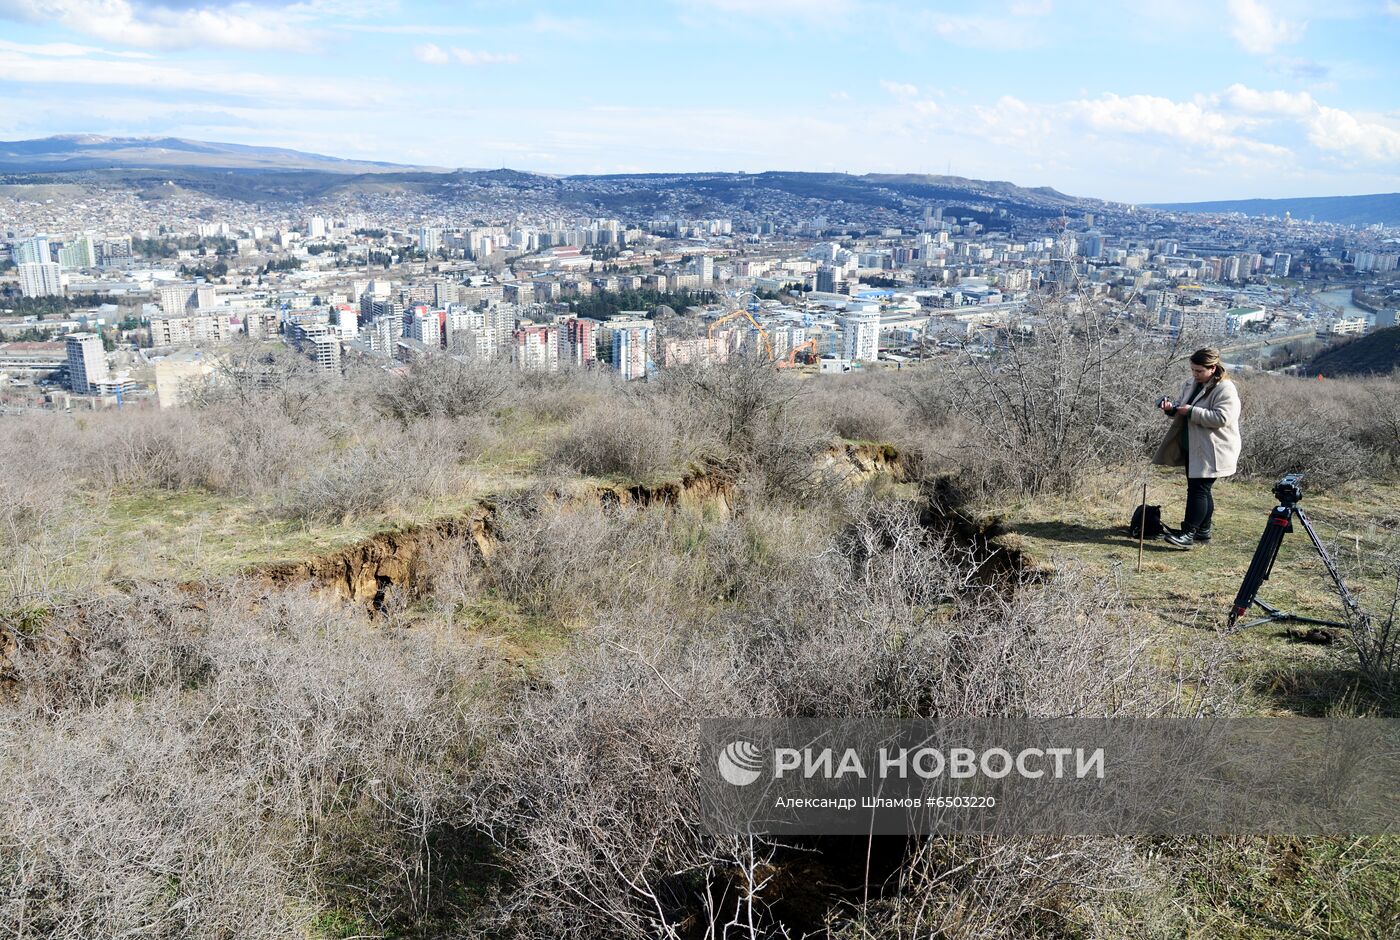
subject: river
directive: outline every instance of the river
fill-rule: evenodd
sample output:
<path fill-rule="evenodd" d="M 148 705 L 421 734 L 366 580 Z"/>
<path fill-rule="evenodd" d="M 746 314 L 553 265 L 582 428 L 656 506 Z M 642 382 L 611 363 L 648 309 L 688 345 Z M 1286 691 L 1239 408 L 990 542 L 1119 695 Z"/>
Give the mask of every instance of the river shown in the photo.
<path fill-rule="evenodd" d="M 1312 294 L 1313 299 L 1332 308 L 1339 308 L 1342 316 L 1350 318 L 1359 316 L 1365 318 L 1368 325 L 1374 325 L 1375 315 L 1355 305 L 1352 301 L 1352 289 L 1348 287 Z"/>

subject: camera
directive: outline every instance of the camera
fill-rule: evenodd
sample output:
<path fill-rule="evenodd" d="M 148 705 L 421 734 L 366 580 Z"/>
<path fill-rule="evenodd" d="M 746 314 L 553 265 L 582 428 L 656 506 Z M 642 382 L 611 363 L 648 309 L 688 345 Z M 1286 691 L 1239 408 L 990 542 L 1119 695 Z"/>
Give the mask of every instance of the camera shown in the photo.
<path fill-rule="evenodd" d="M 1300 501 L 1303 495 L 1302 481 L 1305 474 L 1298 473 L 1284 475 L 1274 486 L 1273 492 L 1280 505 L 1288 506 L 1293 505 Z"/>

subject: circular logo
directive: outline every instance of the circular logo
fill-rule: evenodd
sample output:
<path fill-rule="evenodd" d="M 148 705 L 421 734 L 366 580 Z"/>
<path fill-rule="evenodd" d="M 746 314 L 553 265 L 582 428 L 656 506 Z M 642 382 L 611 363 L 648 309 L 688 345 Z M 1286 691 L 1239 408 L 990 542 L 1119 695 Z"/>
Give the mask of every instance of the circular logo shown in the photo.
<path fill-rule="evenodd" d="M 738 740 L 731 743 L 719 752 L 718 766 L 722 778 L 731 785 L 746 786 L 755 782 L 762 775 L 763 759 L 761 751 L 755 744 L 745 740 Z"/>

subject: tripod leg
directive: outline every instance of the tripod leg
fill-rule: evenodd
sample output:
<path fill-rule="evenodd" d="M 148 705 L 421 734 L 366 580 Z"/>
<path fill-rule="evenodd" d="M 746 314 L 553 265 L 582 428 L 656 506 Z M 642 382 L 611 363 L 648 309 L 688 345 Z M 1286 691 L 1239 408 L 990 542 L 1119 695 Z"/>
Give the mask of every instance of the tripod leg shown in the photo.
<path fill-rule="evenodd" d="M 1280 547 L 1283 536 L 1289 525 L 1291 513 L 1287 507 L 1279 506 L 1272 511 L 1231 610 L 1227 624 L 1233 627 L 1238 618 L 1256 601 L 1259 588 L 1268 578 Z"/>
<path fill-rule="evenodd" d="M 1296 507 L 1297 514 L 1334 583 L 1348 613 L 1352 618 L 1361 618 L 1365 617 L 1358 604 L 1345 585 L 1339 571 L 1312 526 L 1308 518 L 1301 507 Z"/>

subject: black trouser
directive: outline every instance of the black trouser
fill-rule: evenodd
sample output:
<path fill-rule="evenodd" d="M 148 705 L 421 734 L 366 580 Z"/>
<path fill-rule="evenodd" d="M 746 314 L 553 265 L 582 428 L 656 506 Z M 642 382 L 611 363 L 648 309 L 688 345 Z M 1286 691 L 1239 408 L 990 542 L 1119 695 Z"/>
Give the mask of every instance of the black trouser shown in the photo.
<path fill-rule="evenodd" d="M 1212 523 L 1214 504 L 1211 490 L 1216 478 L 1188 478 L 1188 488 L 1182 532 L 1193 532 L 1209 530 Z"/>

